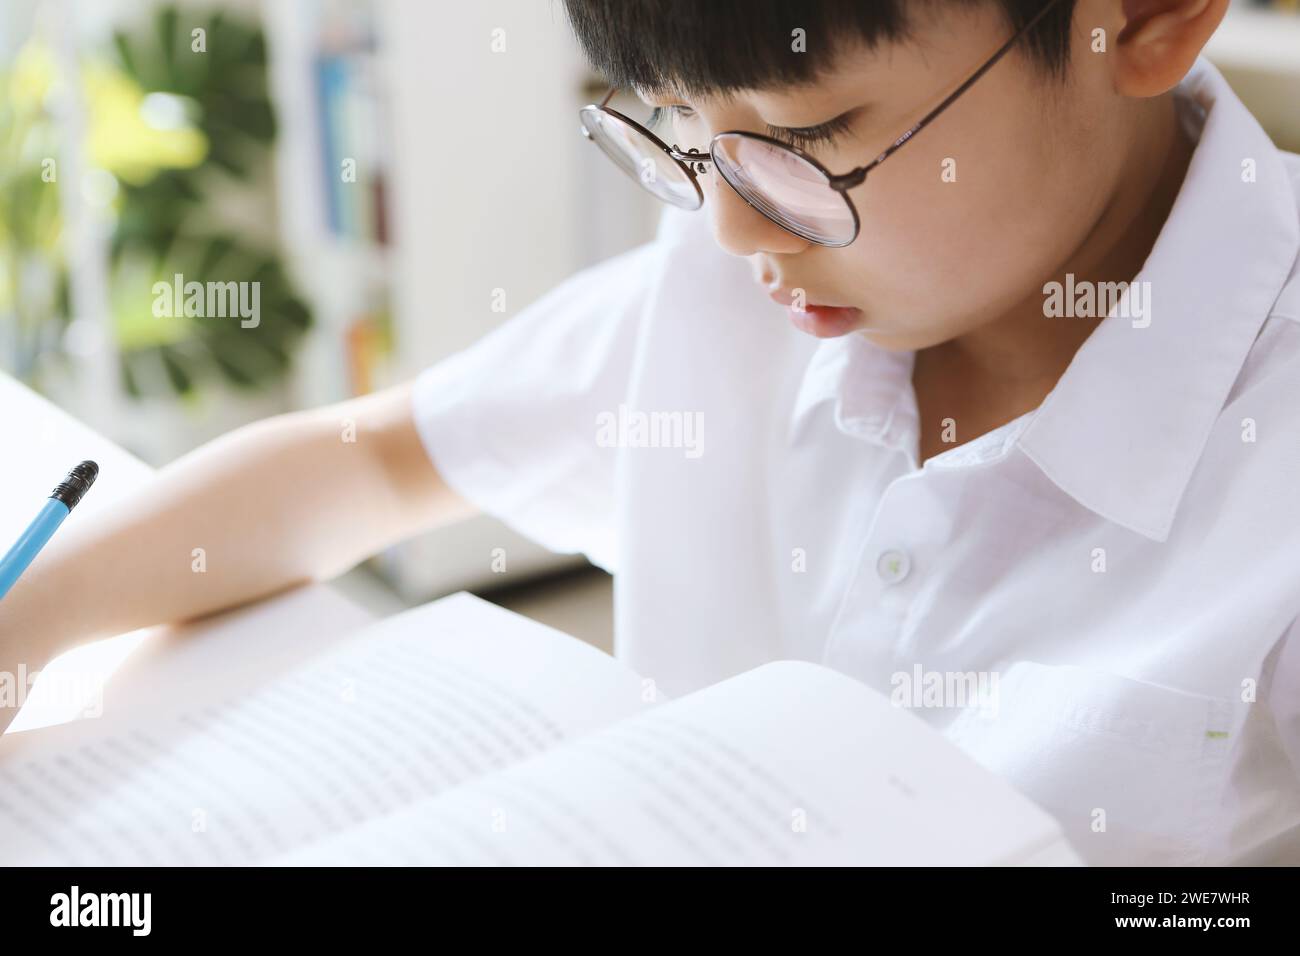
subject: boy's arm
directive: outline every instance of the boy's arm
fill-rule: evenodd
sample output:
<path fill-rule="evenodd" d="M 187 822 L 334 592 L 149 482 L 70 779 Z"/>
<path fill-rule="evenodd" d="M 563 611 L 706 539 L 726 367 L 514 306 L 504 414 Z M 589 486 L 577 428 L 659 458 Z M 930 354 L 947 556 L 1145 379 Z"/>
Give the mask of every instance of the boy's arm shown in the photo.
<path fill-rule="evenodd" d="M 233 431 L 172 463 L 110 511 L 72 520 L 51 542 L 0 604 L 0 672 L 21 662 L 34 669 L 78 642 L 123 633 L 146 625 L 184 620 L 255 599 L 309 580 L 332 576 L 405 537 L 471 513 L 474 509 L 447 487 L 429 460 L 413 422 L 409 384 L 332 406 L 274 417 Z M 13 717 L 0 706 L 0 731 Z"/>

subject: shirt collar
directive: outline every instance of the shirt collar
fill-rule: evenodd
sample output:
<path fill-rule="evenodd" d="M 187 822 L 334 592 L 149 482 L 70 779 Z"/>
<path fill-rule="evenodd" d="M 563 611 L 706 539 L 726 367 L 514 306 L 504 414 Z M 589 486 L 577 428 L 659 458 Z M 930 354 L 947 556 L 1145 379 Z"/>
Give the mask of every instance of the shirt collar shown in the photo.
<path fill-rule="evenodd" d="M 1151 291 L 1142 320 L 1135 320 L 1126 300 L 1096 327 L 1039 408 L 998 430 L 995 441 L 981 443 L 980 459 L 1018 447 L 1063 491 L 1100 516 L 1156 540 L 1166 540 L 1186 486 L 1248 352 L 1292 270 L 1300 243 L 1295 197 L 1281 155 L 1213 66 L 1201 59 L 1177 91 L 1185 114 L 1202 128 L 1185 180 L 1169 217 L 1135 282 Z M 831 401 L 836 427 L 860 438 L 900 448 L 915 440 L 918 413 L 910 381 L 915 353 L 884 350 L 858 335 L 822 342 L 806 368 L 792 413 L 792 438 L 818 405 Z M 1254 182 L 1243 181 L 1244 159 L 1254 160 Z"/>
<path fill-rule="evenodd" d="M 1101 516 L 1160 542 L 1167 538 L 1186 487 L 1254 341 L 1288 279 L 1300 245 L 1295 196 L 1279 152 L 1214 67 L 1202 59 L 1177 91 L 1204 114 L 1201 134 L 1175 205 L 1136 281 L 1149 284 L 1148 316 L 1138 323 L 1121 310 L 1108 315 L 1085 342 L 1018 440 L 1018 446 L 1060 488 Z M 1243 175 L 1244 160 L 1254 161 L 1254 181 Z"/>
<path fill-rule="evenodd" d="M 794 404 L 791 433 L 793 437 L 818 406 L 830 401 L 834 423 L 841 431 L 862 439 L 901 448 L 915 435 L 918 416 L 914 394 L 909 386 L 915 356 L 913 352 L 884 350 L 857 333 L 820 342 L 806 368 Z"/>

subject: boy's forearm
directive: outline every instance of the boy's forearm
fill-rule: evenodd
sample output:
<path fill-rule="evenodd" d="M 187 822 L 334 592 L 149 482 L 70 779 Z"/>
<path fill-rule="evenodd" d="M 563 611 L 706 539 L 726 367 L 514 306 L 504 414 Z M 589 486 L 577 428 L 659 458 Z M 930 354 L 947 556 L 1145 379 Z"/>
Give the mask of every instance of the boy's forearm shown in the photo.
<path fill-rule="evenodd" d="M 19 635 L 51 656 L 82 640 L 112 635 L 152 624 L 184 620 L 255 599 L 309 580 L 331 576 L 406 536 L 455 515 L 466 507 L 444 487 L 420 448 L 402 389 L 329 408 L 270 419 L 219 438 L 161 470 L 153 480 L 109 511 L 68 526 L 41 555 L 3 603 L 0 631 Z"/>

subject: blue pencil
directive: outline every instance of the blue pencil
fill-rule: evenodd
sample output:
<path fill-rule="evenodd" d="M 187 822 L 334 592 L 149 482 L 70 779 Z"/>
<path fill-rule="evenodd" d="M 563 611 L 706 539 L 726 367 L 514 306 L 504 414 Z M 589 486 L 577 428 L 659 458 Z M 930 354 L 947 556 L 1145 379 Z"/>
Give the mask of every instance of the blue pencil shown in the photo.
<path fill-rule="evenodd" d="M 53 491 L 43 507 L 14 544 L 0 561 L 0 600 L 4 597 L 95 481 L 99 470 L 95 462 L 87 460 L 76 465 Z"/>

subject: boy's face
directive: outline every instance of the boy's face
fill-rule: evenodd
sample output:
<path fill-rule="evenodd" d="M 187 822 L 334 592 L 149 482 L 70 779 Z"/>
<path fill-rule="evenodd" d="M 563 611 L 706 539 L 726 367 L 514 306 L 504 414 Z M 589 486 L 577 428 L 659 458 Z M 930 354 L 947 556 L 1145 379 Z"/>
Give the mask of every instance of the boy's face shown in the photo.
<path fill-rule="evenodd" d="M 884 348 L 922 349 L 954 338 L 1028 305 L 1041 308 L 1044 277 L 1089 265 L 1088 238 L 1121 184 L 1132 158 L 1132 118 L 1123 98 L 1116 95 L 1102 57 L 1090 52 L 1088 31 L 1076 29 L 1067 75 L 1053 76 L 1018 46 L 930 125 L 850 192 L 862 224 L 856 241 L 844 248 L 821 247 L 787 233 L 750 208 L 715 172 L 701 177 L 716 239 L 730 253 L 751 257 L 757 279 L 783 301 L 803 290 L 807 310 L 790 316 L 797 326 L 824 338 L 860 330 Z M 768 132 L 767 126 L 808 128 L 849 113 L 847 128 L 831 141 L 803 146 L 834 174 L 843 173 L 870 161 L 974 71 L 1012 34 L 996 5 L 919 4 L 908 41 L 842 53 L 825 76 L 812 85 L 691 100 L 645 97 L 656 105 L 685 106 L 671 133 L 681 145 L 701 148 L 715 132 L 734 129 Z M 1082 0 L 1075 23 L 1085 23 L 1090 1 Z M 809 37 L 807 56 L 816 56 L 816 38 Z"/>

